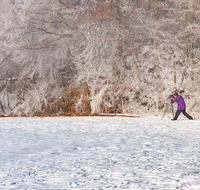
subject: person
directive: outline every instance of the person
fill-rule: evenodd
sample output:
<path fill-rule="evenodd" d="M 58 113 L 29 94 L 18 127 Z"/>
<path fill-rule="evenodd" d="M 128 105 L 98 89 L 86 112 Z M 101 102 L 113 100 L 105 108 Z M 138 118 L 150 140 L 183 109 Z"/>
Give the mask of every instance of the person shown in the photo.
<path fill-rule="evenodd" d="M 188 119 L 193 120 L 193 117 L 191 116 L 187 113 L 186 112 L 186 105 L 184 100 L 183 97 L 176 92 L 176 94 L 175 92 L 172 96 L 171 94 L 170 96 L 172 100 L 172 102 L 177 102 L 177 106 L 178 105 L 176 113 L 173 119 L 172 118 L 173 122 L 175 119 L 176 121 L 181 112 L 185 115 L 183 116 L 186 116 Z"/>

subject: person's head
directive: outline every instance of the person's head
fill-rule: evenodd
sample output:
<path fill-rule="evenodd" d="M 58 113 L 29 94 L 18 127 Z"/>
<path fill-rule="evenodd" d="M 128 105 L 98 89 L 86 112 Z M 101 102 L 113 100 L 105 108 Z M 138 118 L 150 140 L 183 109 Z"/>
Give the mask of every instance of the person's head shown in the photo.
<path fill-rule="evenodd" d="M 178 95 L 178 94 L 176 91 L 173 95 L 175 99 Z"/>

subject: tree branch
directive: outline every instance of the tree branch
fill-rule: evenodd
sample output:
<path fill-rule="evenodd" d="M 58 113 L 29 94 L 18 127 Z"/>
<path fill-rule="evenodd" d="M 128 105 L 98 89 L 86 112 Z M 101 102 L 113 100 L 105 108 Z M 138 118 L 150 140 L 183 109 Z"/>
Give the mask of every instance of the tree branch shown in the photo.
<path fill-rule="evenodd" d="M 13 53 L 9 54 L 6 58 L 4 58 L 0 65 L 2 65 L 12 54 Z"/>
<path fill-rule="evenodd" d="M 58 0 L 61 4 L 68 8 L 69 8 L 67 5 L 60 0 Z"/>

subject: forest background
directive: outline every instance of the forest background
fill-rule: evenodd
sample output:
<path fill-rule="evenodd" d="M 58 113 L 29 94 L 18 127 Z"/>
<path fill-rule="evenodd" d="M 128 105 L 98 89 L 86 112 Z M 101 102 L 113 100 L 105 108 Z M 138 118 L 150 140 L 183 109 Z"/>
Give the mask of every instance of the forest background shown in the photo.
<path fill-rule="evenodd" d="M 187 111 L 195 117 L 199 117 L 200 105 L 200 76 L 200 0 L 80 0 L 0 0 L 0 112 L 0 116 L 33 116 L 56 115 L 81 115 L 109 113 L 156 115 L 163 114 L 170 102 L 168 98 L 171 93 L 177 91 L 184 97 L 187 105 Z"/>

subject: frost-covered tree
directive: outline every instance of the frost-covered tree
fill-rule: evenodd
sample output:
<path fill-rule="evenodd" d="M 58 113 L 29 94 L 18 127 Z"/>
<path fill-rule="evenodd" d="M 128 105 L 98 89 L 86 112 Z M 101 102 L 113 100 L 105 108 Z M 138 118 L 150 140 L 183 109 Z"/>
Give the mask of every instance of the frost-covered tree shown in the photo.
<path fill-rule="evenodd" d="M 142 26 L 148 39 L 144 45 L 140 54 L 143 61 L 142 67 L 144 72 L 143 75 L 144 86 L 142 88 L 147 88 L 145 95 L 148 95 L 148 101 L 153 98 L 154 105 L 157 109 L 162 108 L 166 98 L 171 93 L 176 90 L 186 93 L 182 94 L 186 97 L 193 96 L 197 98 L 199 93 L 197 88 L 198 78 L 199 58 L 198 54 L 199 48 L 199 36 L 197 31 L 199 31 L 199 1 L 158 1 L 154 4 L 156 12 L 154 9 L 149 10 L 152 16 L 150 16 L 144 20 Z M 196 83 L 195 80 L 195 75 L 196 77 Z M 190 106 L 193 104 L 192 101 Z"/>
<path fill-rule="evenodd" d="M 63 5 L 58 1 L 37 1 L 33 0 L 29 1 L 22 1 L 2 1 L 1 12 L 1 21 L 2 59 L 2 68 L 5 64 L 4 72 L 7 71 L 11 72 L 12 64 L 18 68 L 14 81 L 12 78 L 14 74 L 7 75 L 2 77 L 6 83 L 4 90 L 1 91 L 2 101 L 5 111 L 9 104 L 4 99 L 5 93 L 16 94 L 14 98 L 9 98 L 14 102 L 12 108 L 17 115 L 19 110 L 23 110 L 23 114 L 31 114 L 32 110 L 41 110 L 42 106 L 47 107 L 50 103 L 55 104 L 55 99 L 62 95 L 63 87 L 69 86 L 72 76 L 76 73 L 70 52 L 71 41 L 73 40 L 73 27 L 70 26 L 73 15 L 73 9 Z M 15 90 L 8 90 L 8 79 L 12 82 L 12 86 L 15 86 Z"/>
<path fill-rule="evenodd" d="M 126 113 L 158 113 L 163 110 L 168 96 L 171 92 L 177 90 L 183 94 L 193 111 L 198 108 L 199 96 L 199 10 L 200 6 L 198 0 L 191 1 L 175 0 L 139 0 L 135 1 L 121 0 L 102 1 L 98 0 L 86 1 L 68 0 L 14 0 L 10 1 L 1 0 L 0 15 L 0 38 L 1 42 L 0 61 L 0 77 L 1 81 L 0 92 L 2 114 L 7 115 L 11 114 L 24 115 L 55 113 L 68 110 L 63 106 L 76 106 L 76 111 L 98 113 L 107 111 L 111 108 Z"/>

